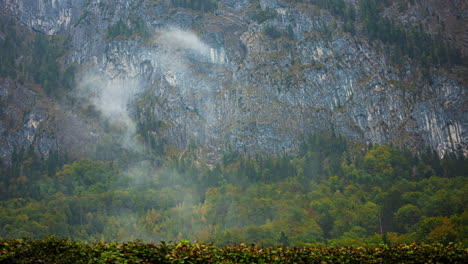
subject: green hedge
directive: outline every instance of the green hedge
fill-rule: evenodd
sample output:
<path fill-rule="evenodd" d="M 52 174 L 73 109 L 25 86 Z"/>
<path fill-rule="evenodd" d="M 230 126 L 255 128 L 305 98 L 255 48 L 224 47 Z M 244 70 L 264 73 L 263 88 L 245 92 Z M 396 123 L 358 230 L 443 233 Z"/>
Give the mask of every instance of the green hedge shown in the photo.
<path fill-rule="evenodd" d="M 415 244 L 407 245 L 372 247 L 299 248 L 291 247 L 261 248 L 255 245 L 248 246 L 243 244 L 237 246 L 218 248 L 211 245 L 201 244 L 195 244 L 185 241 L 170 244 L 162 243 L 158 245 L 139 242 L 115 243 L 104 243 L 98 242 L 91 244 L 51 237 L 44 240 L 20 240 L 0 241 L 0 263 L 465 263 L 464 260 L 468 259 L 468 250 L 459 244 L 439 245 L 419 245 Z"/>

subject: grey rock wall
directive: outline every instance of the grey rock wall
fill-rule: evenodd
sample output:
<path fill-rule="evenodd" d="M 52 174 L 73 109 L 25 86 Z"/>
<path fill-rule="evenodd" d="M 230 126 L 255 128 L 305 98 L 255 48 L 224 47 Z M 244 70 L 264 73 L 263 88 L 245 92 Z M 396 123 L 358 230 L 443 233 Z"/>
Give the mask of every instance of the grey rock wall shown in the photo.
<path fill-rule="evenodd" d="M 66 63 L 80 63 L 86 70 L 81 73 L 81 83 L 93 76 L 102 84 L 93 87 L 102 98 L 95 101 L 98 108 L 105 104 L 107 95 L 115 93 L 129 103 L 119 102 L 116 109 L 124 110 L 132 120 L 136 118 L 134 105 L 149 99 L 152 111 L 144 113 L 164 122 L 165 126 L 154 131 L 182 150 L 191 142 L 204 147 L 208 154 L 220 154 L 228 147 L 244 151 L 271 154 L 294 153 L 305 136 L 312 131 L 333 129 L 353 141 L 377 144 L 393 144 L 417 150 L 430 146 L 442 154 L 459 148 L 468 155 L 467 144 L 466 84 L 456 76 L 466 74 L 466 69 L 431 69 L 431 79 L 424 78 L 418 65 L 407 61 L 400 65 L 392 65 L 379 46 L 360 36 L 352 36 L 342 31 L 342 24 L 327 12 L 307 4 L 292 4 L 288 1 L 244 1 L 225 0 L 219 1 L 219 9 L 211 13 L 203 13 L 188 9 L 172 8 L 170 1 L 119 1 L 97 0 L 84 1 L 2 0 L 0 5 L 28 25 L 47 34 L 54 34 L 64 30 L 73 37 L 73 50 L 66 56 Z M 142 18 L 149 34 L 149 39 L 138 35 L 123 39 L 106 39 L 106 29 L 121 19 L 129 24 L 134 18 Z M 257 5 L 274 10 L 276 16 L 259 24 L 251 16 L 259 10 Z M 264 32 L 267 25 L 282 33 L 280 38 L 271 38 Z M 32 125 L 48 115 L 44 113 L 24 122 Z M 107 86 L 103 82 L 120 84 Z"/>
<path fill-rule="evenodd" d="M 21 85 L 8 78 L 0 80 L 0 157 L 5 162 L 9 161 L 14 151 L 27 150 L 31 145 L 42 157 L 47 158 L 51 150 L 58 150 L 62 154 L 70 155 L 71 158 L 78 158 L 89 152 L 97 140 L 97 135 L 93 133 L 93 128 L 81 118 L 73 113 L 63 108 L 52 100 L 43 97 L 32 87 Z"/>

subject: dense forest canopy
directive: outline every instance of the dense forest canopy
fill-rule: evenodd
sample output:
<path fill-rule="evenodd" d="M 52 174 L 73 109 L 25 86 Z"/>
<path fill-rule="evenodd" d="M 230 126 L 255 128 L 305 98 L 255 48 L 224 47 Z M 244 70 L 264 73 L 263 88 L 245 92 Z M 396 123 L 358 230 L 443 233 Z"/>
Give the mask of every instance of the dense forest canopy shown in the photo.
<path fill-rule="evenodd" d="M 209 165 L 196 158 L 197 148 L 159 158 L 162 165 L 156 169 L 145 159 L 135 167 L 112 161 L 86 159 L 61 166 L 66 162 L 53 155 L 46 159 L 39 157 L 32 151 L 23 150 L 15 153 L 13 163 L 2 172 L 1 185 L 0 236 L 6 238 L 29 236 L 41 238 L 50 234 L 57 234 L 90 241 L 103 238 L 118 241 L 139 238 L 150 241 L 187 239 L 208 242 L 213 241 L 217 245 L 253 242 L 266 246 L 281 244 L 298 246 L 315 245 L 368 245 L 409 243 L 413 241 L 431 243 L 466 242 L 467 203 L 465 199 L 467 190 L 466 180 L 467 162 L 464 156 L 453 154 L 440 159 L 436 153 L 429 151 L 416 155 L 387 145 L 367 147 L 351 144 L 333 133 L 313 134 L 302 147 L 302 155 L 295 157 L 267 158 L 259 156 L 248 157 L 236 152 L 227 153 L 221 164 Z"/>

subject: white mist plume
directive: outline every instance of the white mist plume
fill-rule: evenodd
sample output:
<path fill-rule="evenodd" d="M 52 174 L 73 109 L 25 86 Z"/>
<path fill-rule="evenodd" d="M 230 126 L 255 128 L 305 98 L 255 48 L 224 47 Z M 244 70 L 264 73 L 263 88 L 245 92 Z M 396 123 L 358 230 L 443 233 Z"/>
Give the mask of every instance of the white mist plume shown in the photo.
<path fill-rule="evenodd" d="M 160 43 L 168 47 L 184 50 L 189 50 L 194 51 L 202 55 L 206 56 L 210 53 L 210 48 L 203 42 L 199 38 L 196 34 L 190 31 L 180 29 L 171 27 L 167 30 L 159 32 L 159 36 L 157 40 Z"/>
<path fill-rule="evenodd" d="M 139 152 L 144 149 L 141 145 L 135 138 L 136 132 L 136 124 L 129 111 L 129 105 L 143 90 L 143 79 L 142 75 L 129 78 L 125 76 L 126 69 L 121 69 L 122 65 L 127 65 L 126 57 L 121 57 L 116 54 L 112 54 L 111 60 L 107 60 L 106 68 L 90 70 L 83 73 L 78 85 L 77 96 L 86 100 L 94 106 L 109 123 L 123 130 L 125 139 L 121 141 L 122 147 Z M 149 52 L 150 56 L 145 51 L 137 57 L 149 59 L 154 67 L 159 68 L 162 73 L 164 78 L 173 86 L 178 86 L 182 94 L 186 93 L 186 81 L 178 82 L 179 78 L 186 79 L 191 74 L 187 71 L 189 62 L 186 56 L 188 52 L 208 59 L 213 50 L 198 37 L 194 32 L 173 27 L 169 27 L 164 29 L 157 31 L 155 37 L 155 43 L 157 47 Z"/>
<path fill-rule="evenodd" d="M 143 155 L 143 145 L 136 139 L 137 128 L 136 121 L 132 116 L 129 105 L 134 102 L 138 95 L 144 93 L 146 88 L 150 86 L 144 82 L 163 77 L 171 87 L 177 87 L 175 95 L 166 92 L 163 96 L 173 96 L 179 98 L 190 96 L 191 88 L 194 84 L 193 80 L 197 80 L 194 76 L 190 64 L 192 58 L 199 59 L 206 61 L 213 60 L 218 55 L 193 32 L 174 28 L 168 28 L 155 33 L 155 47 L 140 50 L 140 54 L 131 54 L 132 59 L 137 57 L 136 61 L 128 61 L 128 54 L 119 54 L 120 49 L 116 49 L 115 53 L 104 55 L 103 62 L 104 68 L 95 67 L 88 71 L 82 73 L 78 83 L 77 96 L 93 105 L 95 109 L 101 113 L 101 117 L 120 130 L 118 136 L 120 146 L 126 149 L 138 152 Z M 125 173 L 130 179 L 129 184 L 139 187 L 157 185 L 164 181 L 170 180 L 169 184 L 176 186 L 181 186 L 184 180 L 177 172 L 170 170 L 163 171 L 154 169 L 150 161 L 144 160 L 131 165 Z M 185 193 L 171 213 L 174 220 L 184 223 L 190 217 L 189 213 L 194 204 L 194 195 L 190 193 Z M 122 219 L 125 227 L 130 229 L 139 237 L 154 239 L 154 234 L 145 235 L 145 229 L 138 226 L 138 216 L 132 212 L 122 211 Z M 131 78 L 127 77 L 129 71 L 125 67 L 132 63 L 136 65 L 143 61 L 150 61 L 152 66 L 158 70 L 153 71 L 154 76 L 147 76 L 133 72 Z M 205 85 L 204 80 L 198 79 L 197 85 L 209 90 L 209 85 Z M 188 230 L 199 228 L 188 224 L 178 224 Z M 178 187 L 181 193 L 185 191 L 182 187 Z"/>
<path fill-rule="evenodd" d="M 140 86 L 138 80 L 128 79 L 111 79 L 95 73 L 86 73 L 82 78 L 78 86 L 78 97 L 89 97 L 89 102 L 99 111 L 104 118 L 112 124 L 124 130 L 124 138 L 121 142 L 123 148 L 140 151 L 141 147 L 134 138 L 136 131 L 136 127 L 135 123 L 130 116 L 128 109 L 128 104 L 139 90 Z"/>

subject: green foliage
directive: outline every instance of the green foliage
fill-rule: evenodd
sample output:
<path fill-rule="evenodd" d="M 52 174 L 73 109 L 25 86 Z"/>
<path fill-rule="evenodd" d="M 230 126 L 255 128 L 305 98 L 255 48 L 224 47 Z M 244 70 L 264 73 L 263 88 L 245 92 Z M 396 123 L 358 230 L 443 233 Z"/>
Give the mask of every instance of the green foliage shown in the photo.
<path fill-rule="evenodd" d="M 279 240 L 278 239 L 279 244 L 284 245 L 282 246 L 288 247 L 290 243 L 289 244 L 289 239 L 285 234 L 284 232 L 281 232 Z"/>
<path fill-rule="evenodd" d="M 375 184 L 380 185 L 386 183 L 392 183 L 397 177 L 402 178 L 409 178 L 409 170 L 411 166 L 407 163 L 410 161 L 404 157 L 402 152 L 397 149 L 387 145 L 381 145 L 369 150 L 364 159 L 363 166 L 370 177 L 369 180 Z"/>
<path fill-rule="evenodd" d="M 216 0 L 172 0 L 172 4 L 176 7 L 190 8 L 191 9 L 198 11 L 206 12 L 210 12 L 217 9 L 218 7 L 218 1 Z"/>
<path fill-rule="evenodd" d="M 142 144 L 147 155 L 139 155 L 119 147 L 117 136 L 102 137 L 96 147 L 95 160 L 81 160 L 70 164 L 64 153 L 51 152 L 47 158 L 39 156 L 33 149 L 14 151 L 10 166 L 0 169 L 0 237 L 15 238 L 26 236 L 41 238 L 54 233 L 90 241 L 103 238 L 122 241 L 135 236 L 149 241 L 190 239 L 228 245 L 244 242 L 254 242 L 262 246 L 289 245 L 303 246 L 332 245 L 353 245 L 376 246 L 383 242 L 392 245 L 414 241 L 449 245 L 453 242 L 468 244 L 467 186 L 466 175 L 468 163 L 466 157 L 452 152 L 441 159 L 433 150 L 415 154 L 386 145 L 368 147 L 350 144 L 333 132 L 312 135 L 304 140 L 298 156 L 264 157 L 257 155 L 248 156 L 232 149 L 227 151 L 219 164 L 209 164 L 197 158 L 201 151 L 194 144 L 182 152 L 174 151 L 162 137 L 166 124 L 154 118 L 158 100 L 148 93 L 136 102 L 137 138 Z M 42 242 L 16 242 L 22 249 L 13 253 L 35 262 L 44 259 L 52 263 L 68 257 L 59 255 L 49 260 L 45 250 L 89 254 L 95 262 L 132 260 L 154 262 L 188 260 L 196 256 L 199 262 L 227 259 L 232 262 L 268 262 L 287 251 L 298 261 L 311 261 L 307 254 L 311 254 L 321 261 L 332 262 L 339 259 L 325 259 L 310 251 L 284 248 L 261 251 L 254 247 L 235 247 L 222 250 L 209 246 L 188 243 L 152 245 L 139 243 L 111 244 L 97 243 L 85 249 L 71 241 L 50 239 Z M 19 32 L 2 21 L 0 28 L 4 37 L 0 42 L 0 75 L 41 84 L 48 94 L 58 95 L 74 86 L 75 65 L 65 69 L 57 62 L 66 52 L 68 39 Z M 354 32 L 356 21 L 362 21 L 365 33 L 372 39 L 379 40 L 400 57 L 411 57 L 424 65 L 457 63 L 457 52 L 427 35 L 419 28 L 407 28 L 379 16 L 377 1 L 361 0 L 359 14 L 342 0 L 330 1 L 308 1 L 344 19 L 344 30 Z M 134 36 L 147 36 L 145 25 L 141 19 L 120 20 L 107 29 L 106 39 L 125 39 Z M 216 8 L 213 1 L 173 1 L 174 5 L 201 11 L 210 11 Z M 286 33 L 266 25 L 263 33 L 274 40 L 285 35 L 291 39 L 295 36 L 289 27 Z M 259 24 L 274 17 L 276 12 L 266 9 L 252 16 Z M 346 247 L 343 252 L 356 252 L 360 256 L 371 249 L 352 250 Z M 14 262 L 7 250 L 2 249 L 1 258 Z M 357 261 L 369 260 L 357 257 L 347 256 Z M 427 253 L 432 249 L 422 246 L 421 250 Z M 119 129 L 108 126 L 109 133 Z M 383 247 L 382 252 L 391 248 Z M 320 252 L 338 253 L 325 250 Z M 395 253 L 406 257 L 405 253 Z"/>
<path fill-rule="evenodd" d="M 281 37 L 282 36 L 282 32 L 276 29 L 274 26 L 269 25 L 265 27 L 264 26 L 263 32 L 265 35 L 273 39 L 277 39 Z"/>
<path fill-rule="evenodd" d="M 268 8 L 264 9 L 261 9 L 257 11 L 252 15 L 252 19 L 258 23 L 259 24 L 260 24 L 270 19 L 275 18 L 277 14 L 275 10 L 272 10 Z"/>
<path fill-rule="evenodd" d="M 0 262 L 3 263 L 82 263 L 88 263 L 88 259 L 91 259 L 93 253 L 90 246 L 80 242 L 53 237 L 49 237 L 41 241 L 39 240 L 22 240 L 0 241 Z"/>
<path fill-rule="evenodd" d="M 145 22 L 139 17 L 131 18 L 126 21 L 121 19 L 116 23 L 108 26 L 104 38 L 108 40 L 119 39 L 126 39 L 138 36 L 142 37 L 143 39 L 147 39 L 149 36 L 147 28 Z"/>
<path fill-rule="evenodd" d="M 57 170 L 59 169 L 68 161 L 66 153 L 60 153 L 52 150 L 47 158 L 44 158 L 38 155 L 32 147 L 27 150 L 23 149 L 19 151 L 15 149 L 12 154 L 11 164 L 4 169 L 0 176 L 0 200 L 19 197 L 30 197 L 38 200 L 41 196 L 40 187 L 40 183 L 46 178 L 54 175 Z"/>
<path fill-rule="evenodd" d="M 355 30 L 356 12 L 354 6 L 346 4 L 344 0 L 294 0 L 298 2 L 310 3 L 322 9 L 327 9 L 330 13 L 343 19 L 344 29 L 345 31 L 350 33 L 355 34 Z"/>
<path fill-rule="evenodd" d="M 463 62 L 460 50 L 457 49 L 423 31 L 421 27 L 408 27 L 397 23 L 385 17 L 380 15 L 378 1 L 372 0 L 360 0 L 359 7 L 361 18 L 364 24 L 365 31 L 371 39 L 377 39 L 388 45 L 392 46 L 393 55 L 397 61 L 406 56 L 419 62 L 423 67 L 428 68 L 431 64 L 436 65 L 447 64 L 451 65 L 456 64 L 463 64 Z"/>
<path fill-rule="evenodd" d="M 427 77 L 429 74 L 429 69 L 431 65 L 464 65 L 466 60 L 463 58 L 460 50 L 441 40 L 440 36 L 432 36 L 424 31 L 421 25 L 417 26 L 407 26 L 381 15 L 381 10 L 386 1 L 366 0 L 358 0 L 358 13 L 352 4 L 346 4 L 344 0 L 294 0 L 297 2 L 307 2 L 327 10 L 332 14 L 340 18 L 343 22 L 343 30 L 352 34 L 357 34 L 356 29 L 362 25 L 362 31 L 370 40 L 374 41 L 378 40 L 386 46 L 385 50 L 395 63 L 400 63 L 403 59 L 408 58 L 412 59 L 421 65 Z"/>
<path fill-rule="evenodd" d="M 275 247 L 261 248 L 256 245 L 247 246 L 243 244 L 236 246 L 218 248 L 211 245 L 191 243 L 184 240 L 178 243 L 147 244 L 139 242 L 111 243 L 94 243 L 90 245 L 68 240 L 58 239 L 52 237 L 42 241 L 22 240 L 0 241 L 0 261 L 11 263 L 212 263 L 346 263 L 463 263 L 468 256 L 466 248 L 458 244 L 451 244 L 447 246 L 437 245 L 407 245 L 371 247 L 336 247 L 332 248 L 308 247 L 301 248 L 293 247 Z"/>
<path fill-rule="evenodd" d="M 61 192 L 70 195 L 77 194 L 78 191 L 96 190 L 98 192 L 103 192 L 115 181 L 118 176 L 116 171 L 110 162 L 105 162 L 86 160 L 81 160 L 68 165 L 64 165 L 63 169 L 58 172 L 55 176 L 55 180 L 57 181 L 57 186 Z"/>
<path fill-rule="evenodd" d="M 103 161 L 83 160 L 65 165 L 57 171 L 56 155 L 48 155 L 51 160 L 46 161 L 34 156 L 34 150 L 16 152 L 12 166 L 6 169 L 7 177 L 1 177 L 0 236 L 8 239 L 26 236 L 41 238 L 49 234 L 59 234 L 89 241 L 102 238 L 119 241 L 137 238 L 149 241 L 190 239 L 224 245 L 252 242 L 264 246 L 286 245 L 305 246 L 329 245 L 340 246 L 351 245 L 376 246 L 383 242 L 392 245 L 411 242 L 440 243 L 459 242 L 467 244 L 466 175 L 458 175 L 462 171 L 447 169 L 455 164 L 466 164 L 466 158 L 453 154 L 441 160 L 430 151 L 416 155 L 388 146 L 375 146 L 367 150 L 364 146 L 349 144 L 334 132 L 312 135 L 305 140 L 297 157 L 268 158 L 257 155 L 249 157 L 232 150 L 227 152 L 222 163 L 210 166 L 196 157 L 200 150 L 194 145 L 183 152 L 166 151 L 158 156 L 151 156 L 159 162 L 135 159 L 132 166 L 122 165 L 122 161 Z M 139 132 L 156 131 L 161 127 L 143 120 Z M 141 112 L 152 111 L 150 107 L 141 102 Z"/>
<path fill-rule="evenodd" d="M 136 137 L 143 145 L 147 154 L 153 157 L 153 164 L 157 166 L 161 165 L 160 161 L 162 157 L 166 155 L 166 151 L 165 147 L 167 142 L 161 135 L 165 126 L 164 122 L 155 118 L 155 114 L 157 110 L 157 106 L 160 101 L 160 99 L 154 96 L 154 92 L 152 91 L 146 93 L 137 100 L 135 110 L 135 114 L 137 122 L 137 133 Z"/>
<path fill-rule="evenodd" d="M 37 32 L 33 34 L 22 31 L 15 21 L 2 17 L 0 20 L 0 31 L 4 37 L 0 42 L 0 77 L 8 77 L 19 80 L 22 84 L 26 82 L 33 82 L 40 85 L 49 96 L 60 97 L 73 88 L 74 84 L 75 66 L 65 68 L 60 65 L 59 60 L 66 52 L 70 46 L 70 40 L 59 35 L 55 36 L 46 36 Z"/>
<path fill-rule="evenodd" d="M 395 213 L 395 220 L 402 225 L 401 229 L 405 232 L 409 232 L 413 229 L 415 224 L 418 223 L 422 216 L 422 212 L 420 208 L 414 205 L 410 204 L 406 204 L 398 209 Z"/>

